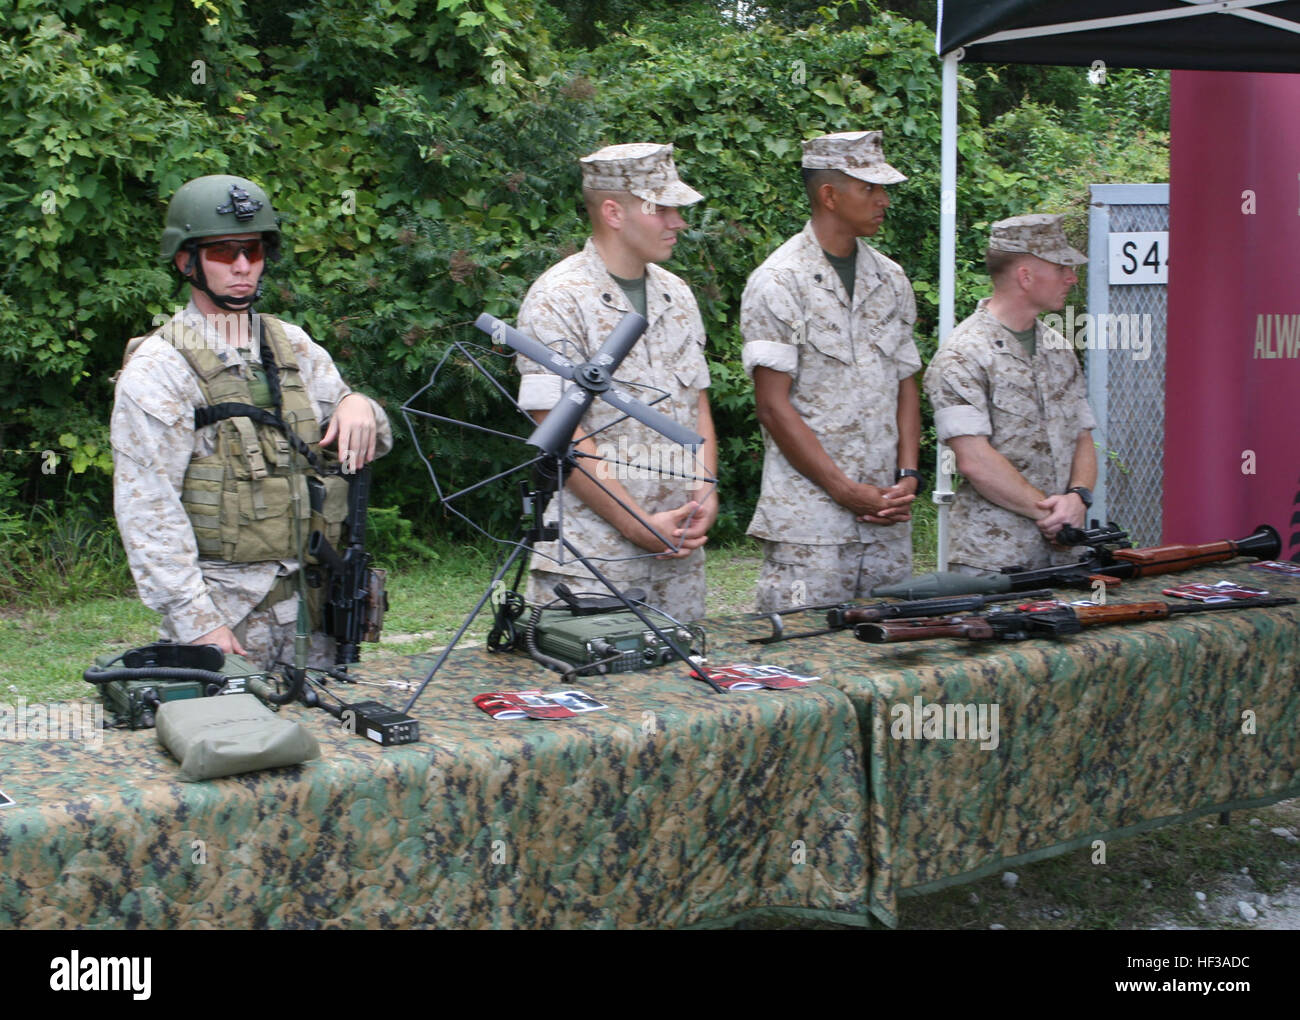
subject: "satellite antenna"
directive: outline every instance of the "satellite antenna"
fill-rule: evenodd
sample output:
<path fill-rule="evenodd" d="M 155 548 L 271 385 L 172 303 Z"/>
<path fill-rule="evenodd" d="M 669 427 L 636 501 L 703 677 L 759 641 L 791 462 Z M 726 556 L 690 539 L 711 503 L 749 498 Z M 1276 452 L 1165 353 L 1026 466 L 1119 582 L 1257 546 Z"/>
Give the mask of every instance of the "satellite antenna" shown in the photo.
<path fill-rule="evenodd" d="M 609 490 L 600 479 L 581 463 L 591 456 L 577 450 L 579 443 L 630 417 L 694 453 L 705 439 L 621 388 L 614 373 L 648 326 L 644 317 L 630 311 L 616 325 L 597 352 L 586 362 L 576 363 L 550 347 L 488 314 L 481 315 L 474 324 L 499 346 L 506 346 L 560 376 L 567 383 L 557 404 L 523 442 L 538 452 L 520 464 L 456 491 L 445 492 L 431 459 L 420 448 L 413 416 L 513 440 L 520 438 L 499 430 L 423 410 L 414 405 L 431 388 L 450 357 L 458 350 L 532 425 L 532 419 L 462 341 L 453 342 L 427 382 L 401 409 L 422 460 L 428 465 L 435 489 L 444 506 L 495 541 L 500 541 L 459 509 L 456 502 L 488 485 L 527 471 L 530 481 L 520 483 L 524 513 L 509 544 L 512 548 L 480 599 L 433 664 L 404 709 L 408 712 L 489 600 L 503 588 L 503 579 L 514 565 L 540 541 L 553 541 L 581 564 L 700 678 L 721 693 L 706 671 L 698 669 L 673 635 L 664 631 L 563 535 L 563 486 L 570 472 L 580 471 L 674 552 L 680 547 Z M 619 410 L 623 416 L 590 434 L 574 436 L 583 417 L 597 398 Z M 558 492 L 562 511 L 556 524 L 546 523 L 546 512 Z M 669 471 L 663 473 L 710 485 L 717 484 L 713 477 Z"/>

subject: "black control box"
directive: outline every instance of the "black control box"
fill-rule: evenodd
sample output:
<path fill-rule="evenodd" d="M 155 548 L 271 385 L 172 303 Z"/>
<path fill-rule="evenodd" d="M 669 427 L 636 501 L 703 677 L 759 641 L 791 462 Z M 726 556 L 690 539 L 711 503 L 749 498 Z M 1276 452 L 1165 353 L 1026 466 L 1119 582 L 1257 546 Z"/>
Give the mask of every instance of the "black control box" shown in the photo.
<path fill-rule="evenodd" d="M 383 746 L 391 746 L 419 742 L 419 722 L 411 717 L 375 701 L 366 701 L 344 705 L 340 717 L 348 729 Z"/>

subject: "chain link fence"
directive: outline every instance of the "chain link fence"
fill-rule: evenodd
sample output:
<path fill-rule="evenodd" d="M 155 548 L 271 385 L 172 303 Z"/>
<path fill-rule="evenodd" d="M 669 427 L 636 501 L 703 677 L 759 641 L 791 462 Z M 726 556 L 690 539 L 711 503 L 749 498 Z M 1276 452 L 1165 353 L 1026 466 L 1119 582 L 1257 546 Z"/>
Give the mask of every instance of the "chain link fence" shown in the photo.
<path fill-rule="evenodd" d="M 1109 322 L 1111 330 L 1095 329 L 1085 359 L 1089 396 L 1099 427 L 1094 437 L 1098 443 L 1099 477 L 1093 515 L 1116 522 L 1129 530 L 1133 543 L 1141 547 L 1161 544 L 1167 307 L 1167 288 L 1164 283 L 1113 285 L 1108 282 L 1108 234 L 1121 232 L 1168 231 L 1168 185 L 1095 185 L 1090 188 L 1088 310 L 1094 323 Z M 1116 346 L 1115 323 L 1128 330 L 1141 329 L 1141 343 L 1130 334 L 1128 346 Z"/>

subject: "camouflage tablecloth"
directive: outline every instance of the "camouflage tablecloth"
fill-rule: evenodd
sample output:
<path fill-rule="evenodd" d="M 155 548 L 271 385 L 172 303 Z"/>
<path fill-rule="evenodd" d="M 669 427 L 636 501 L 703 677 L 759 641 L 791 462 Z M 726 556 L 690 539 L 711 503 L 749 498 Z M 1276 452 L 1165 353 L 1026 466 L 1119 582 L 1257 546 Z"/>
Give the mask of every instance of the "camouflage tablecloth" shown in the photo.
<path fill-rule="evenodd" d="M 867 755 L 871 825 L 870 908 L 879 919 L 894 925 L 898 895 L 925 893 L 1068 850 L 1093 854 L 1092 843 L 1207 813 L 1261 805 L 1300 794 L 1300 607 L 1194 615 L 1159 622 L 1091 629 L 1071 637 L 1006 644 L 943 641 L 869 646 L 846 632 L 764 646 L 744 645 L 745 626 L 733 623 L 711 628 L 716 661 L 745 656 L 820 674 L 851 697 L 858 711 Z M 1126 583 L 1109 596 L 1112 603 L 1156 598 L 1170 584 L 1227 579 L 1300 598 L 1300 582 L 1234 563 L 1230 566 Z M 982 705 L 987 739 L 944 739 L 924 727 L 931 705 L 978 724 Z M 785 618 L 789 632 L 820 626 L 814 613 Z M 994 707 L 999 721 L 996 746 L 991 738 Z M 747 627 L 771 631 L 762 620 Z"/>
<path fill-rule="evenodd" d="M 826 684 L 798 691 L 715 695 L 674 668 L 566 685 L 527 661 L 470 651 L 454 655 L 416 705 L 421 743 L 387 750 L 344 732 L 320 710 L 286 709 L 321 741 L 323 758 L 305 765 L 201 783 L 178 782 L 178 766 L 150 731 L 108 731 L 98 749 L 67 740 L 0 743 L 0 788 L 15 804 L 0 808 L 0 855 L 8 878 L 0 889 L 0 927 L 674 927 L 717 924 L 776 909 L 790 916 L 866 924 L 867 816 L 857 717 L 848 697 Z M 471 704 L 476 693 L 540 686 L 548 690 L 579 686 L 612 707 L 565 721 L 495 721 Z M 387 670 L 388 676 L 422 677 L 431 660 L 417 656 Z M 402 706 L 406 693 L 362 687 L 356 697 Z M 374 668 L 359 675 L 385 680 Z"/>

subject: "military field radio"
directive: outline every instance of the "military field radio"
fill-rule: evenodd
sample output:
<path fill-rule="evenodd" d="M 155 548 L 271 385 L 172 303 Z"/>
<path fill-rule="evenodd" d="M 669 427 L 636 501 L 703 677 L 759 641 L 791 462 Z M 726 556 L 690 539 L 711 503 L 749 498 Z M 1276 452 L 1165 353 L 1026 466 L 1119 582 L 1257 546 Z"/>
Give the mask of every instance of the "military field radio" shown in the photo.
<path fill-rule="evenodd" d="M 132 729 L 153 728 L 157 709 L 166 702 L 241 693 L 253 694 L 274 711 L 289 698 L 277 691 L 273 676 L 256 669 L 243 656 L 223 654 L 215 645 L 191 645 L 163 641 L 129 650 L 116 656 L 102 656 L 83 675 L 84 680 L 98 687 L 105 705 L 113 715 L 115 726 Z"/>
<path fill-rule="evenodd" d="M 678 657 L 672 643 L 689 650 L 692 664 L 706 653 L 706 635 L 702 628 L 695 624 L 685 625 L 645 603 L 645 593 L 639 589 L 625 589 L 621 595 L 636 606 L 654 623 L 653 627 L 632 613 L 618 598 L 582 593 L 575 595 L 564 583 L 554 586 L 558 598 L 547 606 L 528 608 L 515 591 L 507 592 L 497 608 L 494 625 L 487 642 L 489 652 L 519 651 L 569 679 L 583 675 L 634 672 L 664 665 Z"/>
<path fill-rule="evenodd" d="M 491 427 L 451 418 L 418 404 L 455 351 L 509 399 L 509 394 L 478 358 L 466 343 L 455 342 L 435 368 L 428 383 L 401 408 L 418 451 L 428 468 L 442 506 L 493 541 L 511 547 L 483 595 L 432 666 L 406 706 L 407 713 L 489 600 L 494 601 L 495 619 L 487 647 L 492 651 L 522 650 L 547 667 L 568 676 L 632 671 L 680 660 L 691 670 L 702 661 L 704 634 L 698 627 L 685 627 L 644 603 L 644 593 L 621 592 L 564 534 L 563 490 L 570 472 L 580 472 L 675 551 L 681 546 L 655 531 L 581 462 L 589 456 L 577 447 L 603 429 L 580 435 L 579 423 L 597 398 L 663 436 L 666 440 L 695 453 L 705 441 L 701 436 L 628 393 L 614 376 L 647 326 L 645 318 L 629 311 L 588 361 L 576 364 L 557 350 L 489 315 L 481 315 L 474 325 L 496 344 L 537 363 L 566 381 L 559 401 L 539 425 L 512 399 L 528 435 L 512 435 L 496 420 Z M 512 468 L 469 485 L 444 488 L 431 458 L 422 451 L 415 417 L 469 431 L 474 436 L 522 442 L 531 448 L 526 459 Z M 561 597 L 562 606 L 526 607 L 517 590 L 530 553 L 540 542 L 557 543 L 563 554 L 578 562 L 611 594 L 591 600 Z M 514 533 L 508 540 L 493 535 L 457 506 L 458 500 L 495 483 L 516 484 L 523 508 Z M 696 464 L 695 472 L 661 471 L 662 475 L 679 478 L 703 499 L 717 482 Z M 702 670 L 695 674 L 721 694 L 722 690 Z M 507 590 L 504 578 L 517 566 L 514 586 Z M 556 520 L 546 519 L 553 499 L 559 504 Z"/>

